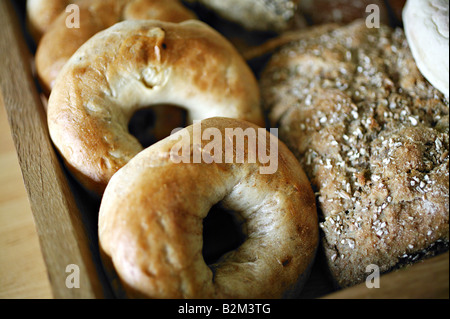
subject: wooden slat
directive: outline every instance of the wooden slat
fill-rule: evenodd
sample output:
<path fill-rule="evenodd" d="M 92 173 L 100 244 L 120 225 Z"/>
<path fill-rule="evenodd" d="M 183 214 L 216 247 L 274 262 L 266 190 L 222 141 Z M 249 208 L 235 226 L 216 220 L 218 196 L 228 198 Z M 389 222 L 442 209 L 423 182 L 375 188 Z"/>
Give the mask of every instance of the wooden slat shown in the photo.
<path fill-rule="evenodd" d="M 326 296 L 325 299 L 449 299 L 449 252 L 438 256 L 418 263 L 406 269 L 398 270 L 380 277 L 380 288 L 368 288 L 365 283 Z"/>
<path fill-rule="evenodd" d="M 6 109 L 25 184 L 29 198 L 54 298 L 99 298 L 105 295 L 98 276 L 98 271 L 94 264 L 92 253 L 89 247 L 89 242 L 77 206 L 57 157 L 50 141 L 46 123 L 46 117 L 32 76 L 30 63 L 31 59 L 29 51 L 24 42 L 24 38 L 12 4 L 8 1 L 2 0 L 0 4 L 0 68 L 1 72 L 0 83 L 1 97 L 0 101 Z M 74 288 L 70 289 L 66 287 L 66 279 L 68 275 L 65 268 L 72 263 L 78 266 L 80 271 L 80 288 Z"/>
<path fill-rule="evenodd" d="M 0 299 L 11 298 L 33 298 L 46 299 L 51 297 L 51 291 L 41 251 L 39 245 L 39 240 L 33 220 L 28 197 L 23 182 L 20 166 L 18 162 L 17 155 L 11 136 L 11 132 L 4 109 L 0 104 L 0 257 Z"/>

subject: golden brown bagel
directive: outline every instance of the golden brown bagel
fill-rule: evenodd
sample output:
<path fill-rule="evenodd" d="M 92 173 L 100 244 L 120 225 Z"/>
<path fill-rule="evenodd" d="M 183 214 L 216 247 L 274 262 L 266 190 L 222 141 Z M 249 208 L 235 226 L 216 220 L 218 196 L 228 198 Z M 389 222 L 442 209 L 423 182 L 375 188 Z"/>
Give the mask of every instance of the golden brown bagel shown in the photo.
<path fill-rule="evenodd" d="M 65 9 L 69 5 L 78 1 L 76 0 L 27 0 L 26 6 L 27 16 L 27 25 L 30 33 L 36 42 L 39 42 L 42 36 L 50 27 L 50 26 L 54 21 Z"/>
<path fill-rule="evenodd" d="M 185 7 L 177 0 L 81 0 L 76 3 L 79 8 L 79 28 L 68 28 L 66 25 L 67 16 L 71 13 L 62 12 L 55 20 L 52 25 L 44 35 L 41 40 L 37 49 L 36 56 L 36 66 L 38 77 L 44 91 L 48 94 L 52 88 L 58 74 L 63 66 L 77 49 L 91 37 L 97 33 L 123 20 L 138 20 L 151 19 L 172 22 L 180 22 L 191 19 L 195 19 L 196 15 Z"/>
<path fill-rule="evenodd" d="M 244 119 L 263 126 L 264 122 L 260 106 L 259 88 L 254 75 L 244 60 L 227 40 L 209 26 L 197 20 L 187 21 L 179 24 L 149 20 L 145 21 L 124 21 L 94 36 L 75 53 L 63 69 L 49 98 L 48 111 L 48 121 L 51 138 L 72 171 L 87 188 L 101 193 L 112 175 L 143 148 L 128 131 L 127 124 L 136 111 L 154 105 L 168 104 L 183 107 L 187 110 L 189 122 L 215 116 Z"/>
<path fill-rule="evenodd" d="M 309 265 L 313 262 L 318 241 L 318 223 L 314 194 L 301 166 L 290 151 L 273 135 L 258 136 L 258 144 L 262 138 L 268 146 L 262 150 L 270 154 L 269 145 L 278 147 L 278 168 L 274 174 L 260 174 L 260 168 L 265 165 L 251 159 L 256 150 L 250 147 L 246 148 L 243 162 L 239 165 L 236 158 L 227 164 L 222 156 L 222 163 L 195 163 L 191 154 L 190 162 L 176 164 L 172 159 L 180 143 L 190 149 L 198 148 L 204 154 L 210 141 L 195 142 L 194 124 L 144 150 L 114 175 L 107 187 L 102 200 L 99 217 L 99 238 L 106 264 L 112 263 L 129 297 L 166 298 L 272 298 L 295 297 L 307 277 Z M 212 207 L 219 202 L 245 221 L 246 239 L 237 249 L 227 253 L 216 263 L 207 266 L 202 255 L 202 222 Z M 222 154 L 228 136 L 227 129 L 258 130 L 257 126 L 244 121 L 226 118 L 212 118 L 201 121 L 201 130 L 203 134 L 210 128 L 220 131 L 218 139 L 222 144 Z M 238 143 L 234 143 L 232 150 L 236 154 Z"/>

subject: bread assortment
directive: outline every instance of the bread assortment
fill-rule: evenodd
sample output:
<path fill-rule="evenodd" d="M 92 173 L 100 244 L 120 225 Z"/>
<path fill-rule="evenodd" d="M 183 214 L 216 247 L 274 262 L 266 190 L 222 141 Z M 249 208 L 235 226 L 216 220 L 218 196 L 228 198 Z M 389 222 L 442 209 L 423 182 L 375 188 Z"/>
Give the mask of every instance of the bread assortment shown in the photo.
<path fill-rule="evenodd" d="M 28 0 L 27 13 L 30 30 L 37 42 L 36 67 L 43 91 L 49 95 L 47 114 L 50 137 L 68 169 L 84 188 L 100 197 L 98 235 L 104 266 L 112 281 L 118 280 L 129 298 L 299 298 L 319 255 L 335 289 L 350 287 L 366 281 L 368 266 L 376 265 L 383 274 L 449 249 L 449 133 L 448 66 L 448 0 L 369 1 L 248 0 L 242 1 L 188 0 L 84 0 L 72 1 Z M 218 238 L 207 244 L 203 224 L 217 204 L 224 208 L 241 228 L 243 240 L 223 254 Z M 144 146 L 133 125 L 146 127 L 147 115 L 139 113 L 152 108 L 156 140 Z M 277 170 L 266 175 L 257 170 L 268 165 L 266 161 L 250 161 L 261 152 L 266 154 L 276 147 Z M 235 36 L 215 28 L 203 10 L 241 28 Z M 233 139 L 228 130 L 246 133 L 246 142 L 233 144 L 231 159 L 216 154 Z M 67 28 L 65 6 L 75 4 L 80 10 L 80 28 Z M 277 127 L 278 135 L 257 136 L 258 149 L 251 149 L 251 132 Z M 367 25 L 368 5 L 376 5 L 381 26 Z M 196 125 L 215 131 L 205 140 L 195 140 Z M 187 151 L 186 161 L 173 162 L 173 147 Z M 219 257 L 211 262 L 205 254 L 211 248 Z M 198 151 L 210 161 L 192 161 Z M 212 137 L 220 136 L 217 148 L 208 144 Z M 181 115 L 173 107 L 184 109 L 185 118 Z M 170 126 L 182 126 L 174 133 Z"/>

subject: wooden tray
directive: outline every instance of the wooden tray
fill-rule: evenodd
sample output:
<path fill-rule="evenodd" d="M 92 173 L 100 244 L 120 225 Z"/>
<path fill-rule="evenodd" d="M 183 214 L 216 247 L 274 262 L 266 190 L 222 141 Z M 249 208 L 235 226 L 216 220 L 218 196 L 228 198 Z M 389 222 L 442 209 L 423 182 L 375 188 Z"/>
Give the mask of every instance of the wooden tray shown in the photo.
<path fill-rule="evenodd" d="M 40 98 L 40 90 L 33 76 L 33 48 L 30 44 L 23 20 L 23 1 L 12 2 L 5 0 L 0 0 L 0 72 L 0 103 L 4 104 L 6 110 L 30 202 L 54 298 L 61 299 L 85 299 L 114 298 L 114 294 L 103 270 L 99 256 L 97 232 L 97 218 L 99 199 L 94 198 L 83 190 L 65 169 L 50 140 L 47 127 L 45 111 Z M 381 277 L 381 287 L 377 289 L 368 289 L 364 284 L 336 292 L 324 274 L 318 262 L 301 298 L 449 298 L 449 254 L 445 253 L 432 259 L 426 260 L 406 269 L 396 271 Z M 70 289 L 66 288 L 66 267 L 72 264 L 78 265 L 80 272 L 80 289 Z"/>

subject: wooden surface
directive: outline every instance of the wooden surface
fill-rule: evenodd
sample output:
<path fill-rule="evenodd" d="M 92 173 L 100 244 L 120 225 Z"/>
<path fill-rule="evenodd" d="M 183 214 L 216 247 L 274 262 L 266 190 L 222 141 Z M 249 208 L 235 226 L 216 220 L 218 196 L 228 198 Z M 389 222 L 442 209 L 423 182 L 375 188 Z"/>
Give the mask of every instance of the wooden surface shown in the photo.
<path fill-rule="evenodd" d="M 103 296 L 103 288 L 99 280 L 90 245 L 82 219 L 68 183 L 51 143 L 47 129 L 45 112 L 40 101 L 36 86 L 32 76 L 30 64 L 32 58 L 26 45 L 20 24 L 11 2 L 3 0 L 0 3 L 0 68 L 1 72 L 0 83 L 0 89 L 2 96 L 2 104 L 6 110 L 24 181 L 34 218 L 42 252 L 52 290 L 52 296 L 56 298 L 95 298 Z M 78 265 L 80 288 L 67 288 L 66 281 L 68 274 L 66 270 L 68 265 Z"/>
<path fill-rule="evenodd" d="M 47 275 L 28 198 L 24 185 L 16 151 L 12 140 L 11 133 L 3 104 L 0 108 L 0 253 L 0 298 L 35 298 L 44 299 L 52 297 L 50 285 Z"/>
<path fill-rule="evenodd" d="M 418 263 L 406 269 L 399 270 L 380 277 L 380 284 L 379 288 L 368 288 L 365 283 L 326 296 L 325 299 L 449 299 L 449 252 L 438 256 Z"/>
<path fill-rule="evenodd" d="M 90 202 L 74 188 L 59 161 L 49 139 L 45 116 L 30 69 L 31 56 L 23 40 L 23 33 L 8 0 L 0 0 L 0 111 L 0 298 L 101 298 L 109 295 L 99 273 L 99 263 L 95 253 L 95 237 L 91 237 L 95 229 L 95 222 L 87 226 L 84 213 L 92 213 L 91 208 L 84 209 L 79 203 Z M 364 284 L 326 296 L 326 298 L 444 298 L 449 299 L 449 266 L 447 253 L 404 270 L 382 276 L 380 289 L 368 289 Z M 65 284 L 67 274 L 65 270 L 68 264 L 77 264 L 80 268 L 81 289 L 68 289 Z"/>

